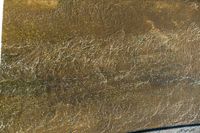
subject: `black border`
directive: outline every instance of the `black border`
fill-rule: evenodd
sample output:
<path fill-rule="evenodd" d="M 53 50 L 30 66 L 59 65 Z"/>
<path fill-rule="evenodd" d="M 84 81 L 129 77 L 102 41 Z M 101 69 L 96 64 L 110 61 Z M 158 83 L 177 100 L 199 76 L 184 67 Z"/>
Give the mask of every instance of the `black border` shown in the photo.
<path fill-rule="evenodd" d="M 127 132 L 130 133 L 143 133 L 156 131 L 160 131 L 165 130 L 178 128 L 182 128 L 195 127 L 200 126 L 200 123 L 196 123 L 198 124 L 194 124 L 180 125 L 170 126 L 157 128 L 147 129 L 134 131 L 132 132 Z"/>

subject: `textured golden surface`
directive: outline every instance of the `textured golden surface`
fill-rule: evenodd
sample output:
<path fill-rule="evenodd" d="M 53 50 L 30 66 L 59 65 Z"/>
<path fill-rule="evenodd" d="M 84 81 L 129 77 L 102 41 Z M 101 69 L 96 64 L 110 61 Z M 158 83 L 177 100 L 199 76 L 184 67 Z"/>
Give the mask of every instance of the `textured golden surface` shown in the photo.
<path fill-rule="evenodd" d="M 30 133 L 34 132 L 39 133 L 96 133 L 109 133 L 124 132 L 147 128 L 183 124 L 196 123 L 200 122 L 200 44 L 200 12 L 198 0 L 79 0 L 5 0 L 3 32 L 3 47 L 2 64 L 0 68 L 0 132 L 5 133 Z"/>

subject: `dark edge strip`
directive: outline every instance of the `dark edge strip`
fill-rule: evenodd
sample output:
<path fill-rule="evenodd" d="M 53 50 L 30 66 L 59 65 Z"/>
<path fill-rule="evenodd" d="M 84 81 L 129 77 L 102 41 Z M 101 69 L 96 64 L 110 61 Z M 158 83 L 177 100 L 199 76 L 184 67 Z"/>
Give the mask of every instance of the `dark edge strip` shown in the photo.
<path fill-rule="evenodd" d="M 144 133 L 148 132 L 159 131 L 171 129 L 181 128 L 194 127 L 200 126 L 200 123 L 196 123 L 198 124 L 194 124 L 182 125 L 170 126 L 157 128 L 147 129 L 141 130 L 130 132 L 127 133 Z"/>

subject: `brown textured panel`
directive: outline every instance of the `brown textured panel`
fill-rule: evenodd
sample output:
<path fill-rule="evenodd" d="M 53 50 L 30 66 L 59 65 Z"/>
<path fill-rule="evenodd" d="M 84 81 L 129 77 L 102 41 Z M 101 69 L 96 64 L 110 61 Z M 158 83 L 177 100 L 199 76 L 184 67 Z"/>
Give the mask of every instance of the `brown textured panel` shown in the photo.
<path fill-rule="evenodd" d="M 200 122 L 200 102 L 199 102 L 200 90 L 200 12 L 198 0 L 82 0 L 5 0 L 4 11 L 3 36 L 2 64 L 0 68 L 0 132 L 10 133 L 21 132 L 30 133 L 34 132 L 39 133 L 83 133 L 118 133 L 148 128 L 167 126 L 171 125 L 196 123 Z"/>

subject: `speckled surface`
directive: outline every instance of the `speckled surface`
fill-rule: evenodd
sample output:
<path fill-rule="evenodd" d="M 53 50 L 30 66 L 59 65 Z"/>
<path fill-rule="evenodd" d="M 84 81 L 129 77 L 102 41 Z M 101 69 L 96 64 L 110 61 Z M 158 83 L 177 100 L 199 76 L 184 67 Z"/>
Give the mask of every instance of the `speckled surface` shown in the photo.
<path fill-rule="evenodd" d="M 5 133 L 92 133 L 121 133 L 141 129 L 173 125 L 196 123 L 200 122 L 200 30 L 200 4 L 198 0 L 59 0 L 5 0 L 4 13 L 3 36 L 2 63 L 0 69 L 0 132 Z"/>

